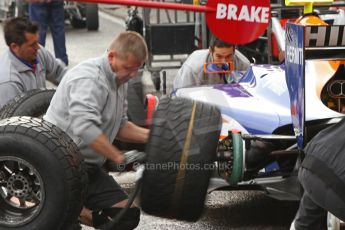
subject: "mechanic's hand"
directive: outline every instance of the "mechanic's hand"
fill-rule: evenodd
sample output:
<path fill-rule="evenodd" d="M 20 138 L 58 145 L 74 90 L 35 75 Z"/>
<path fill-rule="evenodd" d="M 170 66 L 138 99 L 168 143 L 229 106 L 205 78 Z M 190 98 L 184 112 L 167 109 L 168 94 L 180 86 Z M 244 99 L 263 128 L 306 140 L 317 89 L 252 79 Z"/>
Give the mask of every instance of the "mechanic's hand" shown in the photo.
<path fill-rule="evenodd" d="M 108 160 L 105 164 L 105 168 L 107 171 L 116 172 L 121 172 L 134 170 L 134 169 L 136 166 L 137 165 L 144 162 L 146 157 L 146 154 L 142 152 L 138 152 L 137 150 L 134 150 L 124 153 L 125 160 L 121 163 L 116 163 Z"/>
<path fill-rule="evenodd" d="M 117 152 L 114 157 L 113 160 L 115 163 L 120 164 L 125 162 L 125 157 L 123 153 L 121 152 Z"/>

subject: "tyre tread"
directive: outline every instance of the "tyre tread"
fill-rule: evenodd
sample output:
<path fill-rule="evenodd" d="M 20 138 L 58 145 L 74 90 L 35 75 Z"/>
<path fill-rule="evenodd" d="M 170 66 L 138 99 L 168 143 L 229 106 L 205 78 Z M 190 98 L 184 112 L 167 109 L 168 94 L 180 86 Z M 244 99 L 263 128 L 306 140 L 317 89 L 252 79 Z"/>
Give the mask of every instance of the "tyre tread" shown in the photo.
<path fill-rule="evenodd" d="M 61 226 L 55 229 L 65 229 L 70 225 L 72 220 L 74 220 L 78 217 L 85 194 L 84 192 L 87 181 L 87 176 L 83 159 L 76 145 L 70 137 L 62 132 L 59 128 L 41 119 L 29 117 L 11 117 L 0 121 L 0 136 L 8 135 L 12 135 L 19 138 L 22 136 L 30 137 L 35 142 L 47 147 L 56 158 L 60 165 L 65 169 L 66 183 L 71 195 L 69 198 L 67 208 L 59 218 L 61 221 Z"/>

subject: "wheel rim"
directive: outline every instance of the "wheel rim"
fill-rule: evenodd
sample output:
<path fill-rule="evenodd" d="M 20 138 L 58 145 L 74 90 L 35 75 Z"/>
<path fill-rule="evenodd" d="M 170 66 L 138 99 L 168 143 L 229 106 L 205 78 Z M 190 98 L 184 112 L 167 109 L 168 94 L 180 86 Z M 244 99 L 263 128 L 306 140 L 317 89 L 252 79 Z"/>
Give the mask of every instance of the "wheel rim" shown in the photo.
<path fill-rule="evenodd" d="M 39 214 L 44 202 L 45 196 L 44 184 L 41 176 L 35 168 L 28 162 L 20 158 L 9 156 L 4 157 L 0 157 L 0 226 L 9 226 L 11 227 L 24 225 L 31 221 Z"/>

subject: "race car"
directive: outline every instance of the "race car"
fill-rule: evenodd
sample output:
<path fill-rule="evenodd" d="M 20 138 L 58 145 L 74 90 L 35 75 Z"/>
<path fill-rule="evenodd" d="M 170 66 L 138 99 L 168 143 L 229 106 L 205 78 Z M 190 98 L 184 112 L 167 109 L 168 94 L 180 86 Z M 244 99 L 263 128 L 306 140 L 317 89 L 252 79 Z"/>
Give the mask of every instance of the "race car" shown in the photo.
<path fill-rule="evenodd" d="M 344 25 L 329 26 L 314 13 L 302 16 L 293 23 L 288 23 L 286 29 L 286 50 L 285 63 L 281 65 L 253 65 L 243 75 L 238 83 L 180 88 L 173 92 L 172 98 L 178 99 L 185 98 L 218 108 L 221 114 L 222 126 L 215 152 L 215 170 L 208 191 L 216 189 L 248 189 L 265 191 L 269 197 L 284 200 L 299 200 L 302 192 L 297 179 L 297 171 L 303 158 L 303 146 L 321 130 L 340 121 L 344 116 L 345 108 L 344 80 L 345 74 L 344 61 Z M 142 202 L 142 207 L 151 214 L 167 217 L 172 216 L 171 206 L 166 204 L 168 189 L 163 187 L 170 185 L 171 181 L 164 182 L 163 176 L 156 176 L 151 171 L 144 172 L 144 182 L 154 179 L 155 183 L 143 183 L 142 192 L 146 198 L 149 193 L 158 200 L 147 199 Z M 184 208 L 175 209 L 176 218 L 193 219 L 193 212 L 197 217 L 200 212 L 190 208 L 188 198 L 181 196 L 180 202 Z M 191 178 L 185 175 L 184 182 L 188 184 L 183 192 L 188 193 L 200 194 L 190 188 L 197 185 L 203 177 Z M 148 162 L 170 162 L 165 155 L 154 154 L 155 159 L 148 157 Z M 216 126 L 212 124 L 208 125 L 205 117 L 205 127 L 194 130 L 196 136 L 207 129 L 215 130 Z M 160 105 L 160 101 L 149 96 L 149 105 Z M 218 64 L 209 63 L 212 67 L 204 69 L 219 72 Z M 199 154 L 205 156 L 212 154 L 200 147 Z M 189 149 L 191 153 L 199 152 L 194 148 Z M 200 145 L 211 145 L 211 142 L 205 144 L 199 141 Z M 177 176 L 176 183 L 182 179 Z M 165 142 L 159 142 L 161 147 Z"/>
<path fill-rule="evenodd" d="M 297 180 L 297 170 L 303 157 L 302 148 L 314 135 L 324 128 L 339 121 L 343 117 L 345 98 L 343 91 L 345 71 L 344 62 L 337 60 L 344 58 L 344 26 L 328 26 L 315 15 L 309 14 L 300 18 L 295 24 L 291 23 L 286 26 L 286 60 L 284 66 L 254 65 L 243 75 L 238 83 L 177 89 L 171 97 L 161 98 L 158 102 L 155 97 L 148 97 L 148 108 L 155 108 L 148 117 L 152 117 L 149 143 L 145 148 L 146 156 L 139 182 L 141 207 L 147 213 L 159 216 L 194 221 L 200 217 L 203 209 L 206 193 L 218 189 L 256 189 L 265 191 L 271 197 L 287 200 L 299 200 L 302 191 Z M 25 229 L 29 226 L 39 226 L 43 229 L 53 226 L 57 229 L 67 229 L 69 223 L 78 216 L 85 185 L 85 173 L 80 153 L 71 139 L 56 127 L 39 119 L 23 117 L 15 117 L 0 120 L 0 204 L 0 226 L 5 229 Z M 29 95 L 19 96 L 1 111 L 0 118 L 22 115 L 39 116 L 43 114 L 54 92 L 36 90 Z M 65 189 L 59 192 L 53 191 L 57 186 Z M 332 38 L 337 31 L 337 39 Z"/>

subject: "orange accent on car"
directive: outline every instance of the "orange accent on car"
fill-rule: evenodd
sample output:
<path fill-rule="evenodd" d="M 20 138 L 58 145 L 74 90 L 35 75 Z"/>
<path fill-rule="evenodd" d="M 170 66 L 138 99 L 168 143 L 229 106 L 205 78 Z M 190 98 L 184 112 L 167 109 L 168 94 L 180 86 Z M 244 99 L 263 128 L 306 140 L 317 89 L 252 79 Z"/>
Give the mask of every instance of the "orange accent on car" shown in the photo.
<path fill-rule="evenodd" d="M 308 15 L 306 16 L 302 16 L 297 19 L 295 23 L 297 24 L 306 25 L 329 25 L 317 16 L 315 15 Z"/>

